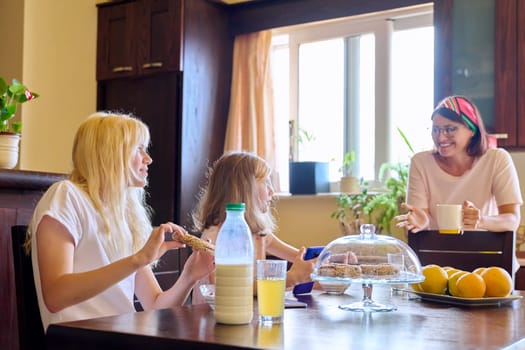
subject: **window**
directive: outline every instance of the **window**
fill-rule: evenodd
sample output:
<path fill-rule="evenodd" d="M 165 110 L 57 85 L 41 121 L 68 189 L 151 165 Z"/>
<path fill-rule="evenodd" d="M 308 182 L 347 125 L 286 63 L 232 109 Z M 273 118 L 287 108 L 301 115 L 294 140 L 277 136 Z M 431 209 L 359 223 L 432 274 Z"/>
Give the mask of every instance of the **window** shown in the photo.
<path fill-rule="evenodd" d="M 292 159 L 300 161 L 322 161 L 330 163 L 330 180 L 337 183 L 341 175 L 339 170 L 344 154 L 353 149 L 357 155 L 357 164 L 354 175 L 369 180 L 376 180 L 380 165 L 385 162 L 408 162 L 411 152 L 397 131 L 397 127 L 403 131 L 416 152 L 432 147 L 432 140 L 428 131 L 433 104 L 433 45 L 432 4 L 319 23 L 277 29 L 274 33 L 272 56 L 278 137 L 277 143 L 281 177 L 281 189 L 286 191 L 288 187 L 288 161 Z"/>

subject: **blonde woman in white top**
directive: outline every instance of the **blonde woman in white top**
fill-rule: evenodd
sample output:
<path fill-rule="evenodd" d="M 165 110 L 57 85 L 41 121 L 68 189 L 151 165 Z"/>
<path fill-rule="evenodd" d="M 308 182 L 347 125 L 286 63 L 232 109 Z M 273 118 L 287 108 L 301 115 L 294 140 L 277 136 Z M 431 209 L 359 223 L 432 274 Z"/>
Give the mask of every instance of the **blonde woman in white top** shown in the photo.
<path fill-rule="evenodd" d="M 31 248 L 35 282 L 42 320 L 45 329 L 52 323 L 112 315 L 135 311 L 133 300 L 135 294 L 144 309 L 164 308 L 183 304 L 191 291 L 195 282 L 213 270 L 213 257 L 196 251 L 190 256 L 177 282 L 165 292 L 161 289 L 150 266 L 168 250 L 182 247 L 180 243 L 164 240 L 166 233 L 186 234 L 182 228 L 168 221 L 156 228 L 152 228 L 147 207 L 144 200 L 144 188 L 147 184 L 148 167 L 153 162 L 147 152 L 149 141 L 149 131 L 146 125 L 130 115 L 97 113 L 88 118 L 80 127 L 75 137 L 73 149 L 73 170 L 69 178 L 52 185 L 39 202 L 29 225 L 27 245 Z"/>

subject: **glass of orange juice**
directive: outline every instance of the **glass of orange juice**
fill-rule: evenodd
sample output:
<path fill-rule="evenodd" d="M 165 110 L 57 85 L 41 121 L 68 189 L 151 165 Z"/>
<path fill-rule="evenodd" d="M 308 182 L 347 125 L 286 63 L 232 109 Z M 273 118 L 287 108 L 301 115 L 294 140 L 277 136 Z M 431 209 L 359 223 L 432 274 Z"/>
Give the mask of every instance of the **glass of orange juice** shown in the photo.
<path fill-rule="evenodd" d="M 257 287 L 257 296 L 258 304 L 259 322 L 268 324 L 281 323 L 283 319 L 287 265 L 287 261 L 283 260 L 257 260 L 256 265 Z"/>

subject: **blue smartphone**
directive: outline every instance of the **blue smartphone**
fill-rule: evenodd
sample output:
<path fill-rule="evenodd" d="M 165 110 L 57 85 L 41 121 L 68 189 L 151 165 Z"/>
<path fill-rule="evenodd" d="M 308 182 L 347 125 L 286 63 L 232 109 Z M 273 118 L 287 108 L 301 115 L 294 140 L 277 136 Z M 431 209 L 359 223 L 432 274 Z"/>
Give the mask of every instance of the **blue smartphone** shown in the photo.
<path fill-rule="evenodd" d="M 314 282 L 307 282 L 305 283 L 299 284 L 294 287 L 293 292 L 294 295 L 305 294 L 307 294 L 311 292 L 314 284 Z M 312 247 L 308 247 L 306 251 L 304 256 L 304 260 L 308 260 L 313 259 L 318 257 L 324 248 L 324 246 L 314 246 Z"/>

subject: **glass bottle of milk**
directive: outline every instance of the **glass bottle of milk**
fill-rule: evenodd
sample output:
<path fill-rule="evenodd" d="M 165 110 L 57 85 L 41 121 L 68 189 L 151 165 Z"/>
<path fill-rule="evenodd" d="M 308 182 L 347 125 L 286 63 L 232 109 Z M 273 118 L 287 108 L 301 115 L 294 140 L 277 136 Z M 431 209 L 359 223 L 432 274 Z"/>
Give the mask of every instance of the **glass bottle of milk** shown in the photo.
<path fill-rule="evenodd" d="M 253 292 L 254 250 L 251 232 L 244 218 L 245 208 L 245 203 L 227 203 L 226 208 L 226 218 L 218 233 L 215 250 L 216 279 L 215 300 L 215 308 L 214 313 L 216 322 L 226 324 L 245 324 L 251 322 L 253 315 Z"/>

